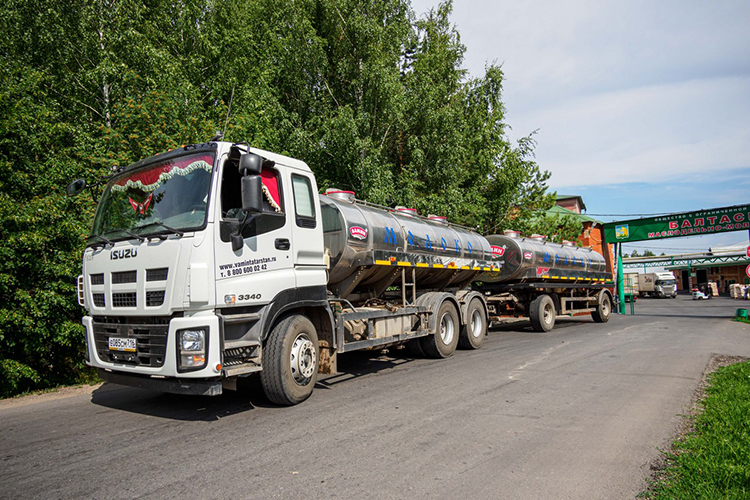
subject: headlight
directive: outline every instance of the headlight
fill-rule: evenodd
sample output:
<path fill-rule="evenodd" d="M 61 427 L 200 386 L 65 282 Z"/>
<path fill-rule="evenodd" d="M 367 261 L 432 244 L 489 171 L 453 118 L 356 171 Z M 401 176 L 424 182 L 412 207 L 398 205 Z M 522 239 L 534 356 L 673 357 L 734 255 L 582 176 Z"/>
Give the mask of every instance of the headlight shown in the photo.
<path fill-rule="evenodd" d="M 191 330 L 181 332 L 181 349 L 184 351 L 204 351 L 205 335 L 205 331 L 201 330 L 192 331 Z"/>
<path fill-rule="evenodd" d="M 208 342 L 207 329 L 187 329 L 177 331 L 177 338 L 178 372 L 191 371 L 200 369 L 206 366 L 207 358 L 207 344 Z"/>

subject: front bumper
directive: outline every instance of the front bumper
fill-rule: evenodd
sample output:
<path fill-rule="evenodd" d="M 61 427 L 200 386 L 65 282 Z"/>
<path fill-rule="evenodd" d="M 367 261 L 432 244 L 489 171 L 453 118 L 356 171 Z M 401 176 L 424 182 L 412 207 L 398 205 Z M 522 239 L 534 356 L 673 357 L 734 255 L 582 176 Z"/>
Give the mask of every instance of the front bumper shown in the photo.
<path fill-rule="evenodd" d="M 134 373 L 125 373 L 110 371 L 103 369 L 99 369 L 98 373 L 101 379 L 110 383 L 177 394 L 190 395 L 213 396 L 222 394 L 222 382 L 219 380 L 199 380 L 183 379 L 161 378 L 153 378 L 150 376 L 139 375 Z"/>
<path fill-rule="evenodd" d="M 82 320 L 87 336 L 88 364 L 93 367 L 106 370 L 110 373 L 128 375 L 134 375 L 137 381 L 140 377 L 153 378 L 152 380 L 163 381 L 170 378 L 170 383 L 181 384 L 173 379 L 196 381 L 200 379 L 219 379 L 221 375 L 220 329 L 218 317 L 212 313 L 202 313 L 191 316 L 171 318 L 167 325 L 160 328 L 167 334 L 163 339 L 163 356 L 154 363 L 144 364 L 139 356 L 140 352 L 135 352 L 134 360 L 113 360 L 106 352 L 107 333 L 102 333 L 102 323 L 98 321 L 96 336 L 94 318 L 86 315 Z M 206 366 L 201 369 L 182 373 L 178 371 L 177 352 L 177 330 L 206 327 L 208 347 Z M 132 336 L 141 335 L 140 331 L 135 330 L 129 326 L 130 318 L 120 317 L 121 322 L 110 328 L 111 336 Z M 132 318 L 133 325 L 139 325 L 139 318 Z M 139 340 L 138 351 L 141 349 Z M 141 380 L 138 384 L 145 384 Z"/>

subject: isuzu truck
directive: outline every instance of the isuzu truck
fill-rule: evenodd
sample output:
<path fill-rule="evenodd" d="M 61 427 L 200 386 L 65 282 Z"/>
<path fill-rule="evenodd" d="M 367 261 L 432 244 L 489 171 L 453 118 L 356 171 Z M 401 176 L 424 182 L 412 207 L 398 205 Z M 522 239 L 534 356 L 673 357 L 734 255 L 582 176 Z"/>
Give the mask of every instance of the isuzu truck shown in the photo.
<path fill-rule="evenodd" d="M 457 348 L 480 349 L 487 333 L 490 315 L 528 315 L 537 331 L 551 330 L 556 314 L 591 313 L 596 321 L 608 321 L 612 303 L 602 257 L 593 251 L 514 235 L 486 237 L 437 216 L 421 217 L 412 209 L 383 207 L 357 200 L 353 192 L 333 190 L 319 196 L 315 177 L 305 162 L 240 144 L 213 141 L 190 145 L 139 161 L 90 185 L 80 178 L 67 188 L 70 195 L 104 185 L 83 258 L 82 274 L 78 280 L 78 300 L 85 309 L 86 360 L 108 382 L 183 394 L 217 395 L 236 386 L 237 379 L 258 372 L 267 398 L 280 405 L 297 404 L 310 396 L 319 373 L 336 373 L 337 355 L 355 350 L 405 346 L 413 353 L 434 358 L 450 357 Z"/>

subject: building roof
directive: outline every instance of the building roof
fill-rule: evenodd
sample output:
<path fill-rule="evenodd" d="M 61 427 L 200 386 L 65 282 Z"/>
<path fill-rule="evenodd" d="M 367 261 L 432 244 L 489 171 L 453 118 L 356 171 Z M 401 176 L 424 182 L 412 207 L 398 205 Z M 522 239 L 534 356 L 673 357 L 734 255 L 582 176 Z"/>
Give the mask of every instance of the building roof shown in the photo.
<path fill-rule="evenodd" d="M 590 222 L 594 224 L 602 224 L 602 222 L 589 216 L 575 212 L 555 204 L 554 206 L 544 212 L 546 215 L 555 216 L 559 216 L 570 215 L 582 222 Z"/>
<path fill-rule="evenodd" d="M 565 195 L 557 194 L 556 197 L 556 201 L 569 200 L 577 200 L 578 204 L 581 208 L 582 210 L 586 210 L 586 207 L 581 196 L 575 195 Z"/>

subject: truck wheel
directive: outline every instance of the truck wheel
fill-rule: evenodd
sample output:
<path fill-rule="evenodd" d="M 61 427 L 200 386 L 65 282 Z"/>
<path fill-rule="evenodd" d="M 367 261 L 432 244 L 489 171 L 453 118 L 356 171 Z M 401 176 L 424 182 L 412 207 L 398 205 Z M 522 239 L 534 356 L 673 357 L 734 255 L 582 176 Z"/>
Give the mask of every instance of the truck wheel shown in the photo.
<path fill-rule="evenodd" d="M 604 323 L 608 321 L 610 317 L 612 310 L 612 305 L 611 300 L 609 294 L 601 292 L 603 293 L 600 293 L 597 306 L 595 310 L 591 312 L 592 319 L 596 322 L 600 323 Z"/>
<path fill-rule="evenodd" d="M 269 400 L 279 405 L 293 405 L 299 403 L 310 397 L 317 379 L 319 354 L 318 338 L 315 328 L 307 317 L 300 315 L 291 315 L 278 323 L 268 336 L 262 358 L 261 382 L 265 393 Z"/>
<path fill-rule="evenodd" d="M 533 300 L 530 305 L 530 320 L 534 331 L 540 332 L 544 331 L 545 333 L 553 329 L 556 317 L 556 312 L 552 298 L 549 295 L 543 294 Z"/>
<path fill-rule="evenodd" d="M 483 344 L 487 330 L 487 323 L 486 314 L 483 306 L 481 300 L 474 298 L 469 303 L 467 310 L 467 323 L 462 326 L 459 337 L 458 346 L 463 349 L 479 349 Z"/>
<path fill-rule="evenodd" d="M 427 356 L 431 358 L 447 358 L 453 354 L 458 344 L 460 323 L 458 319 L 458 313 L 453 303 L 446 299 L 441 305 L 438 311 L 437 316 L 436 332 L 420 339 L 421 348 Z"/>
<path fill-rule="evenodd" d="M 411 340 L 406 343 L 406 349 L 408 353 L 412 356 L 422 358 L 426 356 L 421 346 L 421 338 L 417 338 Z"/>

